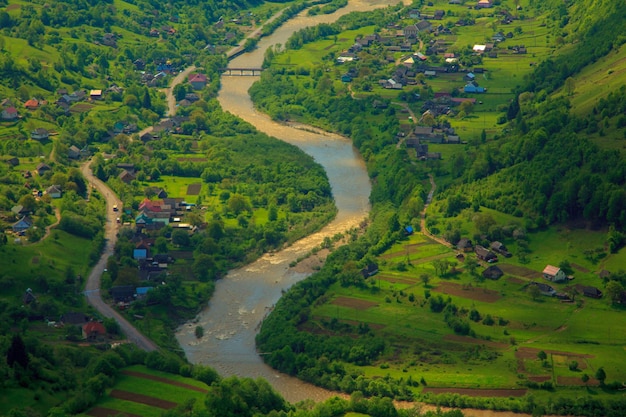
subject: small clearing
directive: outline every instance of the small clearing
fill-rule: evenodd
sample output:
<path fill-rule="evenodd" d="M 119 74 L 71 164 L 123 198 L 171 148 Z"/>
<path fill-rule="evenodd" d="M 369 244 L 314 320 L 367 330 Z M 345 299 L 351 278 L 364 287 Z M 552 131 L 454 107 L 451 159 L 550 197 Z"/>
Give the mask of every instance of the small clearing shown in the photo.
<path fill-rule="evenodd" d="M 472 344 L 477 345 L 484 345 L 493 348 L 506 349 L 509 345 L 505 343 L 498 342 L 479 339 L 474 338 L 467 336 L 449 334 L 444 336 L 444 340 L 460 343 Z"/>
<path fill-rule="evenodd" d="M 498 301 L 501 297 L 500 293 L 497 291 L 484 288 L 469 286 L 465 286 L 449 282 L 441 282 L 434 290 L 448 295 L 452 295 L 468 299 L 490 303 Z"/>
<path fill-rule="evenodd" d="M 201 190 L 201 183 L 192 183 L 194 184 L 189 184 L 187 188 L 187 195 L 199 195 Z"/>
<path fill-rule="evenodd" d="M 139 378 L 151 380 L 171 385 L 176 386 L 195 391 L 207 394 L 208 390 L 195 386 L 166 378 L 135 371 L 125 370 L 121 372 L 124 373 L 123 374 Z"/>
<path fill-rule="evenodd" d="M 502 263 L 503 264 L 499 264 L 500 269 L 506 274 L 513 275 L 525 278 L 532 279 L 538 279 L 542 277 L 541 272 L 520 266 Z"/>
<path fill-rule="evenodd" d="M 141 394 L 139 394 L 121 390 L 113 389 L 109 395 L 113 398 L 134 402 L 144 404 L 150 406 L 167 410 L 175 408 L 177 405 L 177 403 Z"/>
<path fill-rule="evenodd" d="M 456 394 L 474 397 L 523 397 L 527 391 L 526 389 L 482 389 L 460 388 L 424 388 L 423 393 L 443 394 L 448 393 Z"/>
<path fill-rule="evenodd" d="M 118 410 L 102 407 L 95 407 L 84 414 L 94 417 L 114 417 L 118 416 L 123 417 L 142 417 L 142 416 L 135 414 L 125 412 Z"/>
<path fill-rule="evenodd" d="M 600 382 L 594 378 L 589 379 L 586 384 L 582 381 L 581 377 L 575 376 L 557 376 L 557 384 L 561 386 L 582 386 L 586 385 L 591 386 L 599 386 Z"/>
<path fill-rule="evenodd" d="M 338 297 L 332 301 L 332 304 L 339 305 L 339 306 L 351 308 L 357 310 L 366 310 L 370 308 L 374 307 L 378 305 L 377 303 L 365 300 L 345 297 Z"/>

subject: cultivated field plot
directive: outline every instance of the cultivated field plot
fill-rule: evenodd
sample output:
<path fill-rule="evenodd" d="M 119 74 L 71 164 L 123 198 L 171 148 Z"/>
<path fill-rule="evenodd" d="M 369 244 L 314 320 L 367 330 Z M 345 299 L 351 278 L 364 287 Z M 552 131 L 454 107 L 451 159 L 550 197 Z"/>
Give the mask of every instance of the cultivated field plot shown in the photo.
<path fill-rule="evenodd" d="M 196 398 L 196 404 L 203 404 L 202 398 L 206 395 L 208 387 L 204 383 L 188 378 L 151 370 L 143 366 L 135 366 L 124 369 L 117 379 L 116 385 L 90 410 L 84 414 L 94 417 L 102 417 L 122 415 L 128 417 L 160 417 L 164 411 L 172 409 L 179 405 L 184 400 Z"/>
<path fill-rule="evenodd" d="M 457 252 L 417 233 L 396 244 L 376 259 L 379 269 L 377 274 L 363 280 L 365 285 L 344 287 L 338 283 L 329 289 L 329 300 L 312 308 L 311 322 L 302 326 L 302 330 L 318 334 L 334 334 L 331 324 L 337 322 L 356 327 L 365 323 L 374 335 L 384 338 L 393 349 L 378 362 L 358 369 L 368 376 L 423 379 L 428 383 L 415 390 L 427 389 L 433 395 L 440 392 L 479 396 L 524 396 L 529 386 L 547 384 L 560 388 L 585 386 L 592 387 L 600 383 L 593 378 L 598 368 L 611 369 L 612 379 L 626 375 L 626 366 L 621 360 L 626 339 L 626 325 L 619 310 L 612 308 L 605 299 L 594 299 L 577 294 L 574 301 L 564 302 L 557 298 L 541 295 L 533 297 L 528 289 L 531 281 L 547 283 L 560 293 L 571 292 L 572 284 L 547 282 L 542 275 L 542 270 L 549 261 L 556 263 L 565 250 L 564 246 L 578 238 L 577 230 L 548 230 L 532 237 L 530 262 L 521 263 L 516 256 L 503 258 L 495 264 L 502 270 L 504 276 L 496 280 L 486 279 L 481 276 L 488 264 L 478 262 L 473 251 L 457 258 Z M 602 287 L 595 273 L 596 267 L 583 257 L 574 243 L 569 245 L 576 284 Z M 431 299 L 444 304 L 438 312 L 433 306 Z M 545 361 L 537 357 L 541 350 L 548 355 Z M 515 243 L 506 241 L 507 246 L 515 249 Z M 442 262 L 447 264 L 444 272 L 440 269 Z M 458 321 L 465 322 L 468 327 L 459 326 Z M 596 236 L 588 236 L 587 240 L 595 240 Z M 449 321 L 452 313 L 457 321 Z"/>
<path fill-rule="evenodd" d="M 201 183 L 194 183 L 188 185 L 186 194 L 188 195 L 192 195 L 196 196 L 200 194 L 201 188 L 202 187 Z"/>

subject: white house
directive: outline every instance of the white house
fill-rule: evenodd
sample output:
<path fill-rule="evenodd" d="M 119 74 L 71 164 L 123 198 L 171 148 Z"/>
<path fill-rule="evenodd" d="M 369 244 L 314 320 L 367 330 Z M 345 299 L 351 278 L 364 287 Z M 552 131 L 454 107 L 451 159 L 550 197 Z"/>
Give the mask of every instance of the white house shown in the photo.
<path fill-rule="evenodd" d="M 543 277 L 547 280 L 553 282 L 559 282 L 567 280 L 566 274 L 558 267 L 550 265 L 547 265 L 543 271 Z"/>

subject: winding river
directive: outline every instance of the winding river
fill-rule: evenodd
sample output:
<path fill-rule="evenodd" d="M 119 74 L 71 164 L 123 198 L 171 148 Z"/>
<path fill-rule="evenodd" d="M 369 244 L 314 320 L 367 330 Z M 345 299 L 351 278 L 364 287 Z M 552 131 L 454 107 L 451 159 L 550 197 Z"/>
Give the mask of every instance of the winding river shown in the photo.
<path fill-rule="evenodd" d="M 338 210 L 337 218 L 319 232 L 305 238 L 278 253 L 265 255 L 252 264 L 229 272 L 225 278 L 217 282 L 215 292 L 209 304 L 194 321 L 181 326 L 175 335 L 190 362 L 212 366 L 222 376 L 234 376 L 266 379 L 284 398 L 293 403 L 307 399 L 318 401 L 337 396 L 336 392 L 327 391 L 276 371 L 265 365 L 255 347 L 255 336 L 263 319 L 286 289 L 309 275 L 288 267 L 291 262 L 304 255 L 321 243 L 323 239 L 357 226 L 366 218 L 369 211 L 369 197 L 371 186 L 363 160 L 348 139 L 336 135 L 291 127 L 273 122 L 268 116 L 255 110 L 248 94 L 249 87 L 258 80 L 257 76 L 224 76 L 221 80 L 222 87 L 218 98 L 223 108 L 253 125 L 260 131 L 296 146 L 314 158 L 326 170 Z M 352 11 L 364 11 L 390 4 L 384 0 L 350 0 L 349 5 L 333 14 L 309 17 L 303 13 L 283 25 L 270 36 L 261 39 L 256 50 L 231 60 L 230 67 L 261 67 L 265 50 L 272 45 L 285 44 L 291 34 L 304 27 L 333 22 L 340 16 Z M 469 415 L 506 417 L 514 414 L 472 409 Z M 204 327 L 204 336 L 197 340 L 194 330 L 197 325 Z"/>

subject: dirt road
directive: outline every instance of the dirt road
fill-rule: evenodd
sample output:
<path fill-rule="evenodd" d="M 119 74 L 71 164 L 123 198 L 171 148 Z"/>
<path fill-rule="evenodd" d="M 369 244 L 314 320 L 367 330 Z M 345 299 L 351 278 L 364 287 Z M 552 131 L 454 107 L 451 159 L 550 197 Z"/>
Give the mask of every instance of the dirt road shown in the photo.
<path fill-rule="evenodd" d="M 103 301 L 100 292 L 100 282 L 102 274 L 106 266 L 108 258 L 112 255 L 117 240 L 118 224 L 116 220 L 118 213 L 112 210 L 115 204 L 122 211 L 122 202 L 109 187 L 93 175 L 90 166 L 90 161 L 81 165 L 81 171 L 90 186 L 96 189 L 106 199 L 106 214 L 105 237 L 106 245 L 99 261 L 94 267 L 88 277 L 85 289 L 85 293 L 87 300 L 102 316 L 115 319 L 128 340 L 135 344 L 140 348 L 147 351 L 153 351 L 158 349 L 157 345 L 142 334 L 114 309 Z"/>

